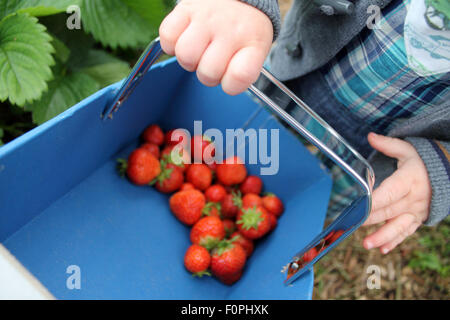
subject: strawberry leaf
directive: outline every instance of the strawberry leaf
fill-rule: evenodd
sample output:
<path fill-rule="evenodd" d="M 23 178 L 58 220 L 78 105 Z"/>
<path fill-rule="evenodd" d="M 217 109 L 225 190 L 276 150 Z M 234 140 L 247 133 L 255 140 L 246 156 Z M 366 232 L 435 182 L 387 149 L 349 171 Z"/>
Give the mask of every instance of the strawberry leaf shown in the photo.
<path fill-rule="evenodd" d="M 80 5 L 81 0 L 3 0 L 0 7 L 0 19 L 10 14 L 17 13 L 27 13 L 33 16 L 43 16 L 52 15 L 58 13 L 65 12 L 69 6 L 74 5 Z"/>
<path fill-rule="evenodd" d="M 33 120 L 36 124 L 41 124 L 59 114 L 100 89 L 99 85 L 93 78 L 86 74 L 81 72 L 68 72 L 63 66 L 59 65 L 55 67 L 55 79 L 48 83 L 49 88 L 44 94 L 40 100 L 33 103 L 26 108 L 32 112 Z"/>
<path fill-rule="evenodd" d="M 83 22 L 85 30 L 92 34 L 95 39 L 99 41 L 105 46 L 113 48 L 122 47 L 120 48 L 137 47 L 149 43 L 158 33 L 158 27 L 164 17 L 165 7 L 161 0 L 82 0 L 81 9 Z"/>
<path fill-rule="evenodd" d="M 23 106 L 27 103 L 40 98 L 42 94 L 47 88 L 47 81 L 52 78 L 52 72 L 50 67 L 54 64 L 52 54 L 54 50 L 51 44 L 52 38 L 46 33 L 46 29 L 43 25 L 39 24 L 37 19 L 26 14 L 21 13 L 8 16 L 0 21 L 0 101 L 5 101 L 7 98 L 13 104 Z"/>
<path fill-rule="evenodd" d="M 118 81 L 119 81 L 128 76 L 131 69 L 128 63 L 119 59 L 104 51 L 100 50 L 89 50 L 83 60 L 76 65 L 73 69 L 88 75 L 97 81 L 101 87 L 105 87 Z"/>

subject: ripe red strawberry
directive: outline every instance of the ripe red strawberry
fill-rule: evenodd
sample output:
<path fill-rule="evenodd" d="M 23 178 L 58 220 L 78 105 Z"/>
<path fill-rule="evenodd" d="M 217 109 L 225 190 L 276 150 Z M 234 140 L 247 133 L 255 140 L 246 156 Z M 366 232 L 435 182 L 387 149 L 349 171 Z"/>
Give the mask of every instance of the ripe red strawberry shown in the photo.
<path fill-rule="evenodd" d="M 207 200 L 208 201 L 215 202 L 219 202 L 225 197 L 227 193 L 225 189 L 222 185 L 221 185 L 216 184 L 209 187 L 205 190 L 205 196 Z"/>
<path fill-rule="evenodd" d="M 245 208 L 251 208 L 257 206 L 262 206 L 262 198 L 256 194 L 251 193 L 247 193 L 242 199 L 242 207 Z"/>
<path fill-rule="evenodd" d="M 256 176 L 248 176 L 242 183 L 240 186 L 240 190 L 244 196 L 245 195 L 251 193 L 258 195 L 261 194 L 262 188 L 263 188 L 263 184 L 262 179 Z"/>
<path fill-rule="evenodd" d="M 247 175 L 247 171 L 245 166 L 240 158 L 236 157 L 225 159 L 224 163 L 217 165 L 216 175 L 219 182 L 225 186 L 229 186 L 242 183 L 245 179 Z"/>
<path fill-rule="evenodd" d="M 212 181 L 212 173 L 210 169 L 204 164 L 192 164 L 188 169 L 186 173 L 186 180 L 194 185 L 196 189 L 201 190 L 203 190 L 202 191 L 206 189 L 211 185 Z"/>
<path fill-rule="evenodd" d="M 267 211 L 262 207 L 255 207 L 253 208 L 241 209 L 238 214 L 237 219 L 237 223 L 238 229 L 243 236 L 252 240 L 260 238 L 267 234 L 271 230 L 271 225 Z"/>
<path fill-rule="evenodd" d="M 176 146 L 168 146 L 163 149 L 161 153 L 160 158 L 165 160 L 176 165 L 184 172 L 185 172 L 190 165 L 190 158 L 189 154 L 186 150 L 182 150 L 178 149 L 179 153 L 173 152 L 175 147 Z"/>
<path fill-rule="evenodd" d="M 195 276 L 211 275 L 208 271 L 207 271 L 209 267 L 211 262 L 211 258 L 210 254 L 207 249 L 199 245 L 194 244 L 190 246 L 187 250 L 185 254 L 184 260 L 184 264 L 187 270 Z"/>
<path fill-rule="evenodd" d="M 205 199 L 204 194 L 197 190 L 188 190 L 186 191 L 181 191 L 176 193 L 171 197 L 169 202 L 171 210 L 178 219 L 183 223 L 187 225 L 193 225 L 201 218 L 202 214 L 202 210 L 205 205 Z"/>
<path fill-rule="evenodd" d="M 158 159 L 160 158 L 160 151 L 159 146 L 155 145 L 157 144 L 149 143 L 146 143 L 142 144 L 141 148 L 146 149 L 149 151 Z"/>
<path fill-rule="evenodd" d="M 271 226 L 270 231 L 272 231 L 277 227 L 278 223 L 277 217 L 273 214 L 269 212 L 268 213 L 270 224 Z"/>
<path fill-rule="evenodd" d="M 254 245 L 253 240 L 246 238 L 239 232 L 234 232 L 230 237 L 231 240 L 232 238 L 233 243 L 236 243 L 242 246 L 243 249 L 245 250 L 247 258 L 249 258 L 252 254 L 254 250 Z"/>
<path fill-rule="evenodd" d="M 201 163 L 204 161 L 208 163 L 212 161 L 215 155 L 215 149 L 210 138 L 206 136 L 194 136 L 191 140 L 191 153 L 194 163 Z"/>
<path fill-rule="evenodd" d="M 200 219 L 192 228 L 190 234 L 190 239 L 193 244 L 197 244 L 202 246 L 211 251 L 220 241 L 224 239 L 225 235 L 225 231 L 223 223 L 218 217 L 213 216 L 209 216 Z"/>
<path fill-rule="evenodd" d="M 331 244 L 335 241 L 343 234 L 344 234 L 345 231 L 343 230 L 338 230 L 334 232 L 333 233 L 326 242 L 328 246 L 329 245 Z"/>
<path fill-rule="evenodd" d="M 172 129 L 167 132 L 165 136 L 165 142 L 166 146 L 174 146 L 180 144 L 183 148 L 187 148 L 189 145 L 189 140 L 190 140 L 189 136 L 184 130 L 178 129 Z"/>
<path fill-rule="evenodd" d="M 264 208 L 269 212 L 273 214 L 278 218 L 283 213 L 284 209 L 284 207 L 282 201 L 275 195 L 271 193 L 266 194 L 262 199 Z"/>
<path fill-rule="evenodd" d="M 211 202 L 207 202 L 205 206 L 202 211 L 202 214 L 205 216 L 214 216 L 220 219 L 221 217 L 221 207 L 220 203 Z"/>
<path fill-rule="evenodd" d="M 329 240 L 333 235 L 334 235 L 335 231 L 332 231 L 328 233 L 323 239 L 325 241 Z"/>
<path fill-rule="evenodd" d="M 304 263 L 307 263 L 313 260 L 318 254 L 318 252 L 316 248 L 315 247 L 311 248 L 311 249 L 304 253 L 303 258 Z"/>
<path fill-rule="evenodd" d="M 221 282 L 227 285 L 231 285 L 235 283 L 239 280 L 241 279 L 243 272 L 242 270 L 238 272 L 237 273 L 225 276 L 222 276 L 218 278 Z"/>
<path fill-rule="evenodd" d="M 154 155 L 147 150 L 142 148 L 138 148 L 131 153 L 128 159 L 128 161 L 121 159 L 118 160 L 119 164 L 119 170 L 122 175 L 126 173 L 130 181 L 137 185 L 147 185 L 158 176 L 161 172 L 160 162 L 158 160 Z"/>
<path fill-rule="evenodd" d="M 233 275 L 239 272 L 244 268 L 246 261 L 246 253 L 244 249 L 237 243 L 233 243 L 229 240 L 222 240 L 212 252 L 211 266 L 211 270 L 214 275 L 220 279 L 229 276 Z"/>
<path fill-rule="evenodd" d="M 210 163 L 207 163 L 207 165 L 213 172 L 214 173 L 216 172 L 217 168 L 217 163 L 214 161 Z"/>
<path fill-rule="evenodd" d="M 160 175 L 156 179 L 156 189 L 163 193 L 171 193 L 176 191 L 180 189 L 183 184 L 184 180 L 184 176 L 180 168 L 173 164 L 168 163 L 162 171 Z"/>
<path fill-rule="evenodd" d="M 161 128 L 157 125 L 156 126 L 155 124 L 150 126 L 143 132 L 142 137 L 143 141 L 155 144 L 159 146 L 161 146 L 164 142 L 164 137 L 165 139 L 164 133 Z"/>
<path fill-rule="evenodd" d="M 183 183 L 182 188 L 181 186 L 180 191 L 193 190 L 195 190 L 195 188 L 191 183 L 185 182 L 187 183 Z"/>
<path fill-rule="evenodd" d="M 221 204 L 221 209 L 222 217 L 225 218 L 232 219 L 236 217 L 238 213 L 238 212 L 242 205 L 242 201 L 241 197 L 240 192 L 233 192 L 229 194 L 228 194 L 222 199 Z"/>
<path fill-rule="evenodd" d="M 227 238 L 229 238 L 231 234 L 233 234 L 236 230 L 237 229 L 236 225 L 234 221 L 230 219 L 225 219 L 222 221 L 225 229 L 226 237 Z"/>

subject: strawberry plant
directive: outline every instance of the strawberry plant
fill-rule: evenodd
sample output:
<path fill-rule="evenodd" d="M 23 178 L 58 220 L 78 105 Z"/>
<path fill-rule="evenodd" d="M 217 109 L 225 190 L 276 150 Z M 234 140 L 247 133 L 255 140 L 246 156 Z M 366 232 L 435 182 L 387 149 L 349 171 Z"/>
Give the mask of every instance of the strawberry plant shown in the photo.
<path fill-rule="evenodd" d="M 98 90 L 127 76 L 140 51 L 157 35 L 159 25 L 173 4 L 172 0 L 0 0 L 0 146 L 2 137 L 5 141 L 13 139 L 27 130 L 52 118 Z M 80 29 L 69 28 L 69 20 L 79 19 Z M 79 10 L 70 11 L 71 7 Z"/>

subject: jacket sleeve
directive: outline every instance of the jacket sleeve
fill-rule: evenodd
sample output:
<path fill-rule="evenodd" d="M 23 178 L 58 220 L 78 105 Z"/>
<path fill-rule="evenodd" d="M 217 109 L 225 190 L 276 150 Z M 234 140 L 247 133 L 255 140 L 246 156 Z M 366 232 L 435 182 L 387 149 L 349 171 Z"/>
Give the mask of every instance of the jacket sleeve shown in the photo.
<path fill-rule="evenodd" d="M 273 41 L 275 41 L 278 36 L 280 32 L 281 26 L 281 17 L 278 2 L 278 0 L 239 0 L 246 3 L 260 10 L 268 16 L 272 22 L 274 31 L 274 37 Z"/>
<path fill-rule="evenodd" d="M 427 220 L 424 224 L 429 226 L 433 226 L 437 224 L 449 215 L 450 209 L 450 142 L 446 141 L 441 141 L 424 138 L 411 137 L 404 139 L 413 145 L 425 164 L 431 184 L 432 190 L 432 195 L 429 218 Z"/>

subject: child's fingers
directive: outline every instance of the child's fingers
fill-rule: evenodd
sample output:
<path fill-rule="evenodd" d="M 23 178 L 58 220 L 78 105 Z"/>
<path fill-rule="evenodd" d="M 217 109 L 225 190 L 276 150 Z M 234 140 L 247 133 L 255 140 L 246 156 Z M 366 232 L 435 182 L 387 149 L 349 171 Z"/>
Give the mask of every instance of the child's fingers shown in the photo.
<path fill-rule="evenodd" d="M 235 52 L 233 48 L 229 44 L 224 41 L 218 40 L 214 40 L 209 46 L 204 53 L 198 66 L 197 72 L 197 76 L 200 82 L 207 86 L 216 86 L 220 84 L 229 64 L 229 63 Z"/>
<path fill-rule="evenodd" d="M 258 79 L 260 73 L 266 56 L 266 51 L 259 47 L 245 47 L 238 51 L 233 57 L 228 66 L 226 73 L 222 80 L 222 87 L 225 92 L 231 95 L 236 95 L 243 92 Z"/>
<path fill-rule="evenodd" d="M 159 30 L 159 34 L 162 48 L 165 53 L 169 55 L 175 55 L 175 48 L 177 41 L 180 36 L 186 29 L 190 23 L 190 15 L 186 13 L 177 6 L 163 21 L 160 26 Z"/>
<path fill-rule="evenodd" d="M 410 178 L 400 169 L 399 169 L 381 183 L 379 187 L 373 192 L 372 211 L 373 212 L 377 211 L 398 201 L 406 196 L 409 192 L 411 186 L 409 182 Z"/>
<path fill-rule="evenodd" d="M 380 247 L 380 251 L 382 254 L 386 254 L 393 250 L 396 247 L 402 242 L 405 240 L 405 236 L 404 238 L 401 234 L 399 237 L 398 235 L 395 239 Z"/>
<path fill-rule="evenodd" d="M 408 195 L 407 195 L 398 201 L 374 211 L 371 212 L 367 220 L 365 221 L 364 226 L 367 226 L 380 223 L 391 219 L 403 213 L 407 212 L 410 207 L 412 201 Z"/>
<path fill-rule="evenodd" d="M 373 248 L 377 248 L 387 244 L 394 240 L 398 237 L 402 237 L 404 239 L 413 233 L 417 228 L 421 224 L 416 221 L 415 216 L 409 213 L 405 213 L 398 216 L 389 221 L 379 229 L 375 232 L 365 238 L 363 242 L 364 247 L 368 250 Z"/>
<path fill-rule="evenodd" d="M 177 59 L 178 63 L 186 70 L 191 72 L 196 70 L 202 56 L 204 52 L 208 46 L 210 42 L 211 37 L 209 31 L 197 23 L 193 22 L 189 26 L 181 35 L 177 41 L 175 48 L 175 52 Z"/>
<path fill-rule="evenodd" d="M 403 234 L 401 234 L 398 236 L 393 240 L 387 243 L 380 248 L 381 253 L 386 254 L 393 250 L 396 247 L 408 237 Z M 409 231 L 411 235 L 413 233 L 419 228 L 420 224 L 420 223 L 415 220 L 414 221 L 409 227 Z"/>
<path fill-rule="evenodd" d="M 401 159 L 409 155 L 414 149 L 409 143 L 400 139 L 379 135 L 371 132 L 368 136 L 368 140 L 370 144 L 373 148 L 389 157 L 395 158 L 397 159 Z"/>

